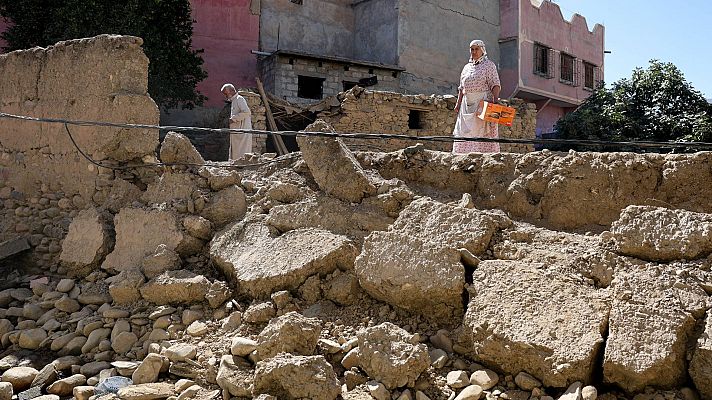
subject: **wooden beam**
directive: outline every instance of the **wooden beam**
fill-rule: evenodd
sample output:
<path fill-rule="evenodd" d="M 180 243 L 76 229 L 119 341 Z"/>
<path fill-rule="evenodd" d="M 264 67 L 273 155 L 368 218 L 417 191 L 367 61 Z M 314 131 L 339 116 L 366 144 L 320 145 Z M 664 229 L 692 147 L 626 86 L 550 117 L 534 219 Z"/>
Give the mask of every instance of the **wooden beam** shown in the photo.
<path fill-rule="evenodd" d="M 263 85 L 260 79 L 256 78 L 257 87 L 260 94 L 265 107 L 267 120 L 268 124 L 268 129 L 271 131 L 278 131 L 271 109 L 267 95 L 265 93 Z M 276 134 L 270 134 L 276 149 L 279 156 L 284 155 L 289 153 L 280 135 Z"/>

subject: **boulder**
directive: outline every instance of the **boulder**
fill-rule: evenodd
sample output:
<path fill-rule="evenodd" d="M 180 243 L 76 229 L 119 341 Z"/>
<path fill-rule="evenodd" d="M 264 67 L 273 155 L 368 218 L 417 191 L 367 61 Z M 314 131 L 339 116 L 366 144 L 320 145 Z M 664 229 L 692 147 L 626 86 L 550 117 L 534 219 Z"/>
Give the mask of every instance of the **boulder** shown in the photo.
<path fill-rule="evenodd" d="M 174 132 L 168 132 L 161 144 L 160 153 L 161 162 L 170 164 L 175 163 L 200 164 L 205 164 L 204 159 L 186 136 L 182 134 Z"/>
<path fill-rule="evenodd" d="M 351 269 L 356 255 L 356 248 L 348 238 L 318 229 L 303 229 L 287 232 L 279 237 L 266 226 L 258 223 L 236 224 L 215 237 L 210 245 L 211 258 L 229 278 L 238 284 L 240 292 L 255 297 L 266 297 L 279 290 L 297 289 L 308 277 L 315 274 L 325 275 L 337 269 Z"/>
<path fill-rule="evenodd" d="M 156 382 L 163 366 L 164 362 L 164 357 L 155 353 L 149 353 L 132 374 L 132 380 L 134 384 L 143 384 Z"/>
<path fill-rule="evenodd" d="M 157 305 L 178 304 L 188 304 L 202 301 L 205 297 L 211 285 L 209 280 L 204 275 L 197 275 L 190 271 L 186 270 L 177 270 L 173 271 L 168 271 L 153 279 L 140 288 L 140 292 L 143 298 L 148 301 Z"/>
<path fill-rule="evenodd" d="M 136 334 L 132 332 L 125 332 L 117 333 L 116 337 L 111 340 L 111 347 L 116 353 L 120 355 L 124 355 L 138 342 L 138 338 Z M 113 336 L 113 330 L 112 333 Z"/>
<path fill-rule="evenodd" d="M 341 392 L 341 386 L 332 367 L 323 356 L 297 356 L 289 354 L 281 354 L 276 357 L 261 361 L 256 364 L 254 376 L 254 386 L 252 392 L 253 396 L 260 394 L 269 394 L 283 400 L 309 399 L 314 400 L 335 400 Z"/>
<path fill-rule="evenodd" d="M 136 384 L 124 387 L 118 390 L 117 394 L 120 400 L 154 400 L 165 399 L 171 396 L 175 395 L 174 387 L 174 383 L 148 383 L 144 384 Z"/>
<path fill-rule="evenodd" d="M 211 190 L 215 191 L 219 191 L 229 186 L 240 184 L 241 179 L 240 174 L 236 171 L 223 168 L 211 167 L 201 167 L 199 171 L 200 176 L 207 179 Z"/>
<path fill-rule="evenodd" d="M 233 396 L 238 397 L 251 397 L 254 373 L 252 365 L 244 359 L 240 357 L 236 357 L 229 355 L 224 355 L 221 359 L 217 375 L 216 382 L 221 389 L 226 390 Z"/>
<path fill-rule="evenodd" d="M 496 365 L 505 372 L 513 375 L 525 371 L 542 381 L 546 386 L 565 387 L 575 381 L 591 381 L 594 372 L 595 362 L 603 347 L 609 307 L 605 294 L 597 292 L 595 288 L 577 282 L 571 277 L 531 264 L 514 261 L 493 260 L 481 262 L 473 274 L 473 296 L 469 303 L 464 320 L 465 329 L 471 337 L 477 359 L 490 365 Z"/>
<path fill-rule="evenodd" d="M 389 389 L 395 389 L 406 385 L 412 387 L 422 372 L 430 366 L 430 359 L 426 345 L 420 344 L 415 336 L 389 322 L 385 323 L 357 332 L 358 342 L 360 367 L 372 378 L 382 383 Z"/>
<path fill-rule="evenodd" d="M 712 253 L 712 214 L 697 213 L 688 211 L 649 206 L 628 206 L 621 213 L 619 219 L 612 224 L 610 230 L 615 249 L 619 254 L 636 257 L 644 260 L 657 261 L 669 261 L 679 259 L 693 259 L 702 258 Z"/>
<path fill-rule="evenodd" d="M 140 287 L 145 283 L 145 279 L 142 273 L 137 270 L 126 270 L 106 280 L 110 283 L 109 288 L 109 292 L 115 304 L 120 305 L 133 303 L 141 299 L 141 295 L 139 291 Z"/>
<path fill-rule="evenodd" d="M 273 357 L 280 353 L 289 353 L 297 355 L 313 355 L 322 329 L 320 320 L 313 318 L 307 318 L 296 312 L 290 312 L 274 319 L 263 329 L 258 338 L 256 350 L 258 359 L 265 359 Z"/>
<path fill-rule="evenodd" d="M 648 386 L 671 389 L 684 385 L 687 378 L 687 345 L 694 332 L 697 319 L 701 319 L 711 304 L 710 299 L 695 278 L 681 274 L 672 266 L 640 263 L 618 268 L 612 285 L 613 301 L 609 319 L 609 336 L 606 342 L 603 364 L 603 375 L 605 383 L 614 383 L 629 392 L 639 391 Z"/>
<path fill-rule="evenodd" d="M 162 354 L 163 355 L 173 362 L 179 362 L 184 361 L 188 359 L 194 359 L 197 354 L 197 348 L 192 345 L 181 343 L 176 343 L 163 351 Z"/>
<path fill-rule="evenodd" d="M 18 343 L 21 348 L 33 350 L 37 350 L 43 342 L 48 337 L 47 333 L 44 329 L 40 328 L 31 329 L 23 330 L 20 334 Z"/>
<path fill-rule="evenodd" d="M 58 376 L 58 372 L 54 364 L 50 363 L 41 369 L 31 383 L 31 387 L 38 387 L 44 390 L 48 386 L 57 380 Z"/>
<path fill-rule="evenodd" d="M 232 185 L 214 194 L 205 208 L 200 215 L 209 220 L 214 225 L 220 227 L 232 222 L 235 222 L 243 218 L 247 209 L 247 200 L 244 191 L 236 185 Z"/>
<path fill-rule="evenodd" d="M 311 136 L 297 136 L 297 142 L 302 152 L 302 156 L 319 187 L 328 194 L 342 200 L 355 203 L 360 203 L 362 199 L 376 194 L 376 187 L 370 181 L 359 163 L 341 139 Z M 326 132 L 334 132 L 332 128 L 322 120 L 318 120 L 306 128 L 305 131 Z"/>
<path fill-rule="evenodd" d="M 193 193 L 197 188 L 194 175 L 186 173 L 177 173 L 165 172 L 154 182 L 149 184 L 146 191 L 142 194 L 142 200 L 149 205 L 169 203 L 175 200 L 181 200 L 190 201 Z"/>
<path fill-rule="evenodd" d="M 212 226 L 210 221 L 200 216 L 195 215 L 191 215 L 184 218 L 182 222 L 183 226 L 188 233 L 192 236 L 199 239 L 206 240 L 210 239 L 211 237 Z"/>
<path fill-rule="evenodd" d="M 73 388 L 80 386 L 85 385 L 87 379 L 84 375 L 80 374 L 76 374 L 57 381 L 50 385 L 47 389 L 48 393 L 57 395 L 61 397 L 69 396 L 73 394 Z"/>
<path fill-rule="evenodd" d="M 98 210 L 93 208 L 80 211 L 70 224 L 67 235 L 62 243 L 62 251 L 60 255 L 60 262 L 66 267 L 68 275 L 84 277 L 99 266 L 113 245 L 113 241 L 109 226 Z"/>
<path fill-rule="evenodd" d="M 463 314 L 462 295 L 465 283 L 465 268 L 462 253 L 480 255 L 486 250 L 492 237 L 499 230 L 512 224 L 508 218 L 488 212 L 443 204 L 427 198 L 421 198 L 410 203 L 386 232 L 374 232 L 365 239 L 362 250 L 355 263 L 355 272 L 363 289 L 376 298 L 392 305 L 436 319 L 450 318 Z"/>
<path fill-rule="evenodd" d="M 160 244 L 155 250 L 154 252 L 143 259 L 141 265 L 141 269 L 143 273 L 148 279 L 152 279 L 166 271 L 179 269 L 181 265 L 181 259 L 177 252 L 168 248 L 165 244 Z"/>
<path fill-rule="evenodd" d="M 247 357 L 251 353 L 257 348 L 257 342 L 251 339 L 243 337 L 234 337 L 231 341 L 231 354 L 236 356 L 243 357 Z"/>
<path fill-rule="evenodd" d="M 114 221 L 116 232 L 116 244 L 113 251 L 107 256 L 101 267 L 107 270 L 121 271 L 133 269 L 139 269 L 144 258 L 149 255 L 154 253 L 159 244 L 164 244 L 168 249 L 175 250 L 183 240 L 183 234 L 177 224 L 176 217 L 170 212 L 158 210 L 147 210 L 132 208 L 124 208 L 116 215 Z"/>
<path fill-rule="evenodd" d="M 712 400 L 712 312 L 707 317 L 704 331 L 698 340 L 697 345 L 692 358 L 689 369 L 689 373 L 693 381 L 703 400 Z"/>
<path fill-rule="evenodd" d="M 29 388 L 33 381 L 39 373 L 36 369 L 29 367 L 13 367 L 6 370 L 2 375 L 0 379 L 3 382 L 7 382 L 11 383 L 15 393 L 16 393 Z"/>

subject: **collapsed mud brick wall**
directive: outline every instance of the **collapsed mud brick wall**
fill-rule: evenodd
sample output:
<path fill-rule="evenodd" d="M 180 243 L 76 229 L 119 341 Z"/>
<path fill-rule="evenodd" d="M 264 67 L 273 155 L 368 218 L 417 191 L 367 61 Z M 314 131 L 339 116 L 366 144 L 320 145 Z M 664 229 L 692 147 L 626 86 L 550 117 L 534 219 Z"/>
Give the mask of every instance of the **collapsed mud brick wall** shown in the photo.
<path fill-rule="evenodd" d="M 141 38 L 104 35 L 93 39 L 62 42 L 47 48 L 37 48 L 0 55 L 0 108 L 3 112 L 27 116 L 144 124 L 158 124 L 159 109 L 147 93 L 147 76 L 148 58 L 141 51 Z M 0 193 L 2 220 L 0 224 L 0 241 L 20 234 L 28 235 L 37 252 L 42 253 L 45 262 L 59 253 L 59 245 L 76 210 L 104 200 L 108 196 L 110 183 L 114 178 L 114 171 L 95 166 L 78 154 L 62 124 L 46 124 L 3 119 L 0 123 Z M 129 130 L 95 126 L 83 127 L 69 125 L 69 129 L 77 143 L 91 158 L 107 164 L 153 158 L 158 144 L 158 130 Z M 133 174 L 127 171 L 124 178 L 133 180 Z"/>

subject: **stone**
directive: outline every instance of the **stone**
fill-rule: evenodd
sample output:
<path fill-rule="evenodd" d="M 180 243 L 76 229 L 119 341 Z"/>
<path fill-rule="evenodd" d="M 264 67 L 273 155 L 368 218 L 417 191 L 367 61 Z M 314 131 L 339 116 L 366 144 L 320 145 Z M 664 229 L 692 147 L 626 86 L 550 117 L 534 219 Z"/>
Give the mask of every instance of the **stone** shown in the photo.
<path fill-rule="evenodd" d="M 327 354 L 335 354 L 341 351 L 341 347 L 340 344 L 334 341 L 327 339 L 319 339 L 317 345 L 317 347 Z"/>
<path fill-rule="evenodd" d="M 216 381 L 220 388 L 229 392 L 231 396 L 240 397 L 252 397 L 253 378 L 254 374 L 252 365 L 244 359 L 240 357 L 236 357 L 228 355 L 224 355 L 221 359 L 218 370 Z"/>
<path fill-rule="evenodd" d="M 43 390 L 52 383 L 57 380 L 58 377 L 57 370 L 54 364 L 50 363 L 41 369 L 33 380 L 30 386 L 33 387 L 39 387 Z"/>
<path fill-rule="evenodd" d="M 324 297 L 340 305 L 347 306 L 355 303 L 361 290 L 358 280 L 354 274 L 350 272 L 340 273 L 327 282 L 324 292 Z"/>
<path fill-rule="evenodd" d="M 478 400 L 482 397 L 483 389 L 477 385 L 471 385 L 463 389 L 455 398 L 455 400 Z"/>
<path fill-rule="evenodd" d="M 196 383 L 195 382 L 189 379 L 179 379 L 175 384 L 175 392 L 177 393 L 181 393 L 188 388 L 194 385 Z"/>
<path fill-rule="evenodd" d="M 251 339 L 243 337 L 234 337 L 231 341 L 231 345 L 230 350 L 232 355 L 241 357 L 245 357 L 252 353 L 257 347 L 257 342 Z"/>
<path fill-rule="evenodd" d="M 598 394 L 597 389 L 593 386 L 589 385 L 582 388 L 581 393 L 582 400 L 596 400 L 598 396 Z"/>
<path fill-rule="evenodd" d="M 429 340 L 435 347 L 443 350 L 448 353 L 453 353 L 453 343 L 449 336 L 449 332 L 444 329 L 439 329 L 435 335 L 430 336 Z"/>
<path fill-rule="evenodd" d="M 115 338 L 111 340 L 111 347 L 116 353 L 120 355 L 124 355 L 131 350 L 134 345 L 138 342 L 138 337 L 132 332 L 120 332 Z"/>
<path fill-rule="evenodd" d="M 283 353 L 273 358 L 261 361 L 256 364 L 254 375 L 254 386 L 252 391 L 253 395 L 260 394 L 269 394 L 281 399 L 296 399 L 307 398 L 313 400 L 335 400 L 341 392 L 341 386 L 332 367 L 323 356 L 300 356 Z"/>
<path fill-rule="evenodd" d="M 188 326 L 194 322 L 199 320 L 203 318 L 205 314 L 201 311 L 197 310 L 185 309 L 187 310 L 184 310 L 181 316 L 181 320 L 183 325 Z"/>
<path fill-rule="evenodd" d="M 244 216 L 247 210 L 247 200 L 244 191 L 236 185 L 232 185 L 212 195 L 209 203 L 202 212 L 201 216 L 207 219 L 216 227 L 220 227 L 232 222 L 240 221 Z"/>
<path fill-rule="evenodd" d="M 151 205 L 158 205 L 166 203 L 170 203 L 175 200 L 190 200 L 193 194 L 197 189 L 195 181 L 196 177 L 192 174 L 188 173 L 176 172 L 168 170 L 163 173 L 155 180 L 149 184 L 146 190 L 141 197 L 144 203 Z"/>
<path fill-rule="evenodd" d="M 167 271 L 145 284 L 140 290 L 142 297 L 149 302 L 160 305 L 175 304 L 188 304 L 200 302 L 204 299 L 210 287 L 210 282 L 204 275 L 197 275 L 190 271 L 186 270 L 176 270 L 174 271 Z"/>
<path fill-rule="evenodd" d="M 375 381 L 369 381 L 365 384 L 369 393 L 374 399 L 379 400 L 390 400 L 390 394 L 388 390 L 384 385 L 379 382 Z"/>
<path fill-rule="evenodd" d="M 83 354 L 87 354 L 93 351 L 98 347 L 100 342 L 109 337 L 111 333 L 111 329 L 105 328 L 100 328 L 92 331 L 87 338 L 87 340 L 81 349 Z"/>
<path fill-rule="evenodd" d="M 150 352 L 134 372 L 132 376 L 132 380 L 135 385 L 156 382 L 164 363 L 164 359 L 161 355 Z"/>
<path fill-rule="evenodd" d="M 180 269 L 181 263 L 180 257 L 176 251 L 170 249 L 164 244 L 160 244 L 153 253 L 144 258 L 141 265 L 141 270 L 146 277 L 150 279 L 154 278 L 166 271 Z"/>
<path fill-rule="evenodd" d="M 44 329 L 38 328 L 24 330 L 20 333 L 18 345 L 22 348 L 26 349 L 35 350 L 39 349 L 44 340 L 48 337 L 47 333 Z"/>
<path fill-rule="evenodd" d="M 0 400 L 11 400 L 13 395 L 13 387 L 11 383 L 9 382 L 0 382 Z"/>
<path fill-rule="evenodd" d="M 123 208 L 114 218 L 114 222 L 116 234 L 116 243 L 112 252 L 108 254 L 100 268 L 107 270 L 116 271 L 135 270 L 139 269 L 144 258 L 149 255 L 154 253 L 159 244 L 164 244 L 167 249 L 174 250 L 180 245 L 184 238 L 174 215 L 168 211 L 154 210 L 147 210 L 132 208 Z"/>
<path fill-rule="evenodd" d="M 319 187 L 329 195 L 348 202 L 359 203 L 365 198 L 376 194 L 376 187 L 371 183 L 362 167 L 340 138 L 328 138 L 312 136 L 298 136 L 297 140 L 302 156 Z M 304 130 L 309 131 L 334 131 L 331 127 L 322 120 L 318 120 Z"/>
<path fill-rule="evenodd" d="M 203 388 L 198 385 L 193 385 L 181 392 L 179 395 L 177 399 L 178 400 L 184 400 L 194 398 L 198 392 L 200 392 Z"/>
<path fill-rule="evenodd" d="M 429 356 L 431 361 L 431 366 L 436 369 L 443 368 L 446 364 L 449 359 L 448 355 L 444 350 L 440 349 L 435 349 L 429 352 Z"/>
<path fill-rule="evenodd" d="M 187 333 L 191 336 L 192 336 L 196 337 L 205 335 L 208 331 L 208 327 L 207 326 L 204 322 L 199 321 L 195 321 L 189 325 L 186 329 L 186 333 Z"/>
<path fill-rule="evenodd" d="M 609 306 L 604 294 L 598 293 L 595 288 L 573 282 L 561 273 L 540 269 L 532 265 L 515 261 L 487 260 L 480 263 L 473 275 L 473 292 L 464 320 L 465 329 L 471 336 L 474 351 L 479 360 L 490 365 L 496 365 L 505 372 L 511 374 L 526 371 L 542 381 L 546 386 L 563 387 L 575 380 L 591 381 L 596 358 L 604 342 L 603 335 L 606 329 Z"/>
<path fill-rule="evenodd" d="M 542 383 L 537 379 L 529 374 L 525 372 L 520 372 L 515 376 L 514 381 L 517 386 L 523 390 L 531 391 L 535 388 L 541 387 Z"/>
<path fill-rule="evenodd" d="M 499 377 L 498 374 L 491 370 L 485 369 L 473 372 L 469 379 L 470 384 L 480 386 L 484 390 L 488 390 L 496 386 L 499 381 Z"/>
<path fill-rule="evenodd" d="M 258 223 L 244 224 L 240 223 L 232 226 L 215 237 L 210 245 L 211 258 L 230 280 L 237 283 L 241 292 L 252 297 L 265 298 L 276 291 L 296 289 L 310 277 L 315 274 L 326 275 L 338 268 L 346 270 L 352 268 L 357 249 L 347 237 L 333 234 L 320 229 L 298 229 L 279 236 L 268 227 Z"/>
<path fill-rule="evenodd" d="M 463 312 L 462 295 L 465 283 L 465 269 L 460 249 L 465 249 L 473 255 L 480 255 L 486 250 L 493 235 L 500 229 L 512 224 L 508 218 L 485 211 L 466 209 L 437 202 L 428 198 L 420 198 L 410 203 L 400 214 L 397 220 L 385 231 L 375 231 L 365 239 L 361 254 L 357 257 L 354 268 L 362 288 L 372 296 L 387 303 L 437 320 L 461 316 Z"/>
<path fill-rule="evenodd" d="M 197 347 L 189 344 L 180 343 L 176 343 L 163 351 L 162 355 L 166 356 L 170 361 L 174 362 L 178 362 L 195 359 L 197 352 Z"/>
<path fill-rule="evenodd" d="M 704 332 L 699 336 L 689 368 L 689 373 L 697 389 L 704 400 L 708 400 L 712 399 L 712 372 L 712 313 L 709 313 L 706 319 Z"/>
<path fill-rule="evenodd" d="M 240 311 L 236 311 L 231 313 L 228 317 L 224 318 L 221 327 L 225 332 L 231 332 L 237 329 L 241 325 L 242 321 L 242 317 L 243 313 Z"/>
<path fill-rule="evenodd" d="M 231 290 L 225 282 L 221 281 L 214 281 L 211 285 L 206 295 L 206 299 L 208 303 L 211 308 L 218 308 L 224 303 L 231 298 L 232 294 Z"/>
<path fill-rule="evenodd" d="M 372 378 L 384 384 L 389 390 L 405 386 L 413 386 L 420 375 L 424 371 L 431 365 L 426 345 L 418 343 L 417 338 L 392 323 L 387 322 L 358 332 L 358 345 L 360 353 L 360 367 Z"/>
<path fill-rule="evenodd" d="M 7 319 L 0 319 L 0 337 L 14 330 L 14 325 Z"/>
<path fill-rule="evenodd" d="M 68 355 L 81 355 L 83 346 L 87 343 L 87 337 L 81 336 L 77 336 L 74 332 L 72 335 L 75 336 L 69 340 L 64 346 L 58 349 L 59 353 L 63 356 Z"/>
<path fill-rule="evenodd" d="M 280 353 L 288 353 L 308 356 L 314 354 L 318 340 L 322 330 L 321 323 L 317 318 L 307 318 L 296 312 L 290 312 L 270 321 L 257 338 L 256 354 L 259 359 L 265 359 L 273 357 Z"/>
<path fill-rule="evenodd" d="M 58 380 L 52 384 L 47 388 L 47 392 L 62 397 L 68 396 L 72 395 L 75 387 L 84 385 L 86 382 L 86 377 L 81 374 L 76 374 L 66 378 Z"/>
<path fill-rule="evenodd" d="M 143 384 L 135 384 L 119 389 L 117 394 L 120 400 L 154 400 L 165 399 L 171 396 L 175 395 L 174 388 L 174 384 L 170 383 L 147 383 Z"/>
<path fill-rule="evenodd" d="M 582 396 L 581 389 L 582 391 L 582 386 L 581 382 L 574 382 L 568 387 L 564 393 L 560 396 L 558 400 L 582 400 Z"/>
<path fill-rule="evenodd" d="M 66 295 L 63 296 L 54 303 L 54 307 L 63 312 L 72 313 L 80 310 L 81 306 L 78 301 L 71 298 Z"/>
<path fill-rule="evenodd" d="M 458 370 L 448 372 L 446 377 L 446 381 L 447 385 L 454 389 L 458 389 L 469 385 L 470 381 L 469 377 L 466 371 Z"/>
<path fill-rule="evenodd" d="M 182 222 L 183 226 L 190 235 L 199 239 L 205 240 L 209 240 L 211 238 L 212 228 L 211 222 L 207 219 L 200 216 L 195 215 L 191 215 L 184 218 Z"/>
<path fill-rule="evenodd" d="M 97 209 L 91 208 L 80 212 L 72 220 L 67 235 L 62 243 L 62 251 L 60 255 L 60 261 L 67 269 L 68 275 L 83 277 L 87 275 L 100 265 L 104 258 L 109 252 L 114 243 L 106 220 Z M 64 291 L 59 288 L 66 288 L 69 282 L 65 282 L 62 286 L 58 285 L 58 292 L 67 292 L 72 289 Z"/>
<path fill-rule="evenodd" d="M 712 237 L 709 233 L 712 229 L 712 215 L 652 206 L 628 206 L 621 213 L 619 218 L 611 226 L 610 230 L 615 250 L 620 254 L 650 261 L 670 261 L 678 259 L 686 259 L 690 260 L 705 257 L 712 252 Z"/>
<path fill-rule="evenodd" d="M 240 174 L 236 171 L 223 168 L 209 167 L 201 167 L 199 171 L 200 176 L 208 178 L 207 179 L 211 190 L 215 191 L 219 191 L 231 185 L 238 185 L 241 179 Z"/>
<path fill-rule="evenodd" d="M 91 377 L 95 376 L 99 374 L 103 371 L 111 368 L 111 364 L 106 361 L 92 361 L 94 362 L 89 362 L 81 366 L 79 373 L 87 377 Z"/>
<path fill-rule="evenodd" d="M 347 370 L 356 367 L 360 366 L 360 352 L 358 346 L 348 351 L 344 356 L 341 361 L 342 366 Z"/>
<path fill-rule="evenodd" d="M 74 287 L 76 282 L 72 279 L 64 278 L 66 279 L 61 279 L 58 283 L 56 289 L 58 292 L 67 293 L 71 291 Z"/>
<path fill-rule="evenodd" d="M 430 399 L 426 394 L 419 390 L 415 392 L 417 393 L 416 394 L 415 399 L 418 400 L 430 400 Z"/>
<path fill-rule="evenodd" d="M 32 400 L 60 400 L 60 397 L 57 395 L 50 394 L 48 395 L 43 395 L 36 397 L 32 398 Z M 19 395 L 18 393 L 18 399 L 20 400 L 24 400 Z"/>
<path fill-rule="evenodd" d="M 33 381 L 40 371 L 30 367 L 22 367 L 18 366 L 7 369 L 2 375 L 0 379 L 3 382 L 7 382 L 11 383 L 15 393 L 30 387 Z"/>
<path fill-rule="evenodd" d="M 94 386 L 76 386 L 73 390 L 72 394 L 75 399 L 78 400 L 89 400 L 89 398 L 93 396 L 95 392 L 95 390 Z"/>
<path fill-rule="evenodd" d="M 23 307 L 23 318 L 30 319 L 36 321 L 44 314 L 46 310 L 36 304 L 25 304 Z"/>
<path fill-rule="evenodd" d="M 71 368 L 72 365 L 77 365 L 81 363 L 80 357 L 72 356 L 63 356 L 55 359 L 52 363 L 58 371 L 63 371 Z"/>
<path fill-rule="evenodd" d="M 186 136 L 176 132 L 168 132 L 161 144 L 160 153 L 160 158 L 163 163 L 173 164 L 174 163 L 183 163 L 200 165 L 205 164 L 204 159 Z"/>
<path fill-rule="evenodd" d="M 614 383 L 629 392 L 642 391 L 647 385 L 662 388 L 675 388 L 683 386 L 687 380 L 687 350 L 689 338 L 693 336 L 697 320 L 702 318 L 711 305 L 709 297 L 694 277 L 678 274 L 673 267 L 660 264 L 654 265 L 641 263 L 617 267 L 612 287 L 612 303 L 609 319 L 609 331 L 603 359 L 603 383 Z"/>

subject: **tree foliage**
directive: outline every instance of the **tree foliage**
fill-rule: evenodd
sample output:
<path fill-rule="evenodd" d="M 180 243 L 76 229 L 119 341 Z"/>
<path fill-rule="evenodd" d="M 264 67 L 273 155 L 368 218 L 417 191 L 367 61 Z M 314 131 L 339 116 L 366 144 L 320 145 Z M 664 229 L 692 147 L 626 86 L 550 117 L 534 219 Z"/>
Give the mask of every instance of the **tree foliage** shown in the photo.
<path fill-rule="evenodd" d="M 610 90 L 601 86 L 575 111 L 566 115 L 557 122 L 555 129 L 562 139 L 584 139 L 622 141 L 712 141 L 712 107 L 699 91 L 695 90 L 674 64 L 651 60 L 648 69 L 636 68 L 630 78 L 624 78 L 612 84 Z"/>
<path fill-rule="evenodd" d="M 201 50 L 192 50 L 192 20 L 189 0 L 128 0 L 120 2 L 109 0 L 0 0 L 0 14 L 10 22 L 10 28 L 0 35 L 8 44 L 6 50 L 24 49 L 36 46 L 47 46 L 63 40 L 95 36 L 106 33 L 139 36 L 144 40 L 143 48 L 149 59 L 149 92 L 156 102 L 164 108 L 173 108 L 179 105 L 189 108 L 203 103 L 205 97 L 196 90 L 196 84 L 208 76 L 202 67 Z"/>

